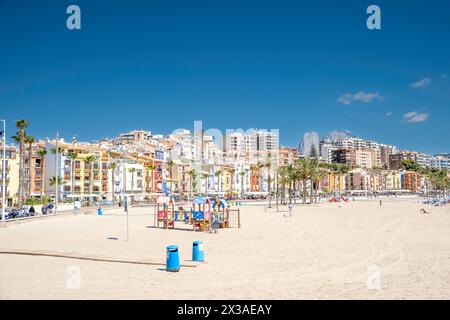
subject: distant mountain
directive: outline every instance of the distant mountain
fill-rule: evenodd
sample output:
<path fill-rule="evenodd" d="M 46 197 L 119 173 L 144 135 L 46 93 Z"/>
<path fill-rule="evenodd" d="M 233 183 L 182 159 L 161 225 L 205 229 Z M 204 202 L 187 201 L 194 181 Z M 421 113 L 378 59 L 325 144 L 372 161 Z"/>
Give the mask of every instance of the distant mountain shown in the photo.
<path fill-rule="evenodd" d="M 351 131 L 347 130 L 334 130 L 324 136 L 327 139 L 332 140 L 350 138 L 356 138 L 356 137 Z"/>

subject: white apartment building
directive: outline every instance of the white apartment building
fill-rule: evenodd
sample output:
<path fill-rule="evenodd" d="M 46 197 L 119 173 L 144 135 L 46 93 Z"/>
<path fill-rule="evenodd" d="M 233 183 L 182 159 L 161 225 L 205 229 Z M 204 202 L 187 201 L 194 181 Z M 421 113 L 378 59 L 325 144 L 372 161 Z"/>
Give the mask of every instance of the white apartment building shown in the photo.
<path fill-rule="evenodd" d="M 432 158 L 434 158 L 430 155 L 422 153 L 417 153 L 416 160 L 419 165 L 423 167 L 427 167 L 430 168 L 432 165 Z"/>
<path fill-rule="evenodd" d="M 442 154 L 438 154 L 432 157 L 431 162 L 431 167 L 441 169 L 446 169 L 450 170 L 450 154 L 448 153 L 444 153 Z"/>

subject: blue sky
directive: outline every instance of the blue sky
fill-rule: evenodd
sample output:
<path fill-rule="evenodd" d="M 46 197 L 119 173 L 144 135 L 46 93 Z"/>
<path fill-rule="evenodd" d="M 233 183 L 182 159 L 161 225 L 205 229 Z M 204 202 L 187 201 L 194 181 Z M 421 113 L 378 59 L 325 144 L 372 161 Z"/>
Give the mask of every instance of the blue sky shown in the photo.
<path fill-rule="evenodd" d="M 90 140 L 114 136 L 121 132 L 142 128 L 157 133 L 168 133 L 177 128 L 192 128 L 194 120 L 203 120 L 205 128 L 279 128 L 282 144 L 297 146 L 304 132 L 314 130 L 324 134 L 333 130 L 348 130 L 360 137 L 431 153 L 450 151 L 448 128 L 450 117 L 450 40 L 450 1 L 307 1 L 182 1 L 99 1 L 0 0 L 0 117 L 9 120 L 8 130 L 13 134 L 15 119 L 25 118 L 31 121 L 30 133 L 42 138 L 53 136 L 58 130 L 67 140 L 76 134 L 79 140 Z M 75 3 L 81 7 L 81 30 L 69 31 L 66 27 L 66 7 Z M 366 29 L 366 9 L 372 3 L 381 7 L 382 30 Z"/>

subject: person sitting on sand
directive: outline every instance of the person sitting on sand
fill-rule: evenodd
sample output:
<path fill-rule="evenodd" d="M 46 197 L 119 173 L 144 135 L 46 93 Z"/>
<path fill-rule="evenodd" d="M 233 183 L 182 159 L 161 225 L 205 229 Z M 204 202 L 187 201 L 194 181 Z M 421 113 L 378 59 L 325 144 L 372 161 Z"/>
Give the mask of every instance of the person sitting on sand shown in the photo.
<path fill-rule="evenodd" d="M 429 214 L 432 212 L 428 212 L 423 208 L 421 208 L 420 211 L 421 214 Z"/>

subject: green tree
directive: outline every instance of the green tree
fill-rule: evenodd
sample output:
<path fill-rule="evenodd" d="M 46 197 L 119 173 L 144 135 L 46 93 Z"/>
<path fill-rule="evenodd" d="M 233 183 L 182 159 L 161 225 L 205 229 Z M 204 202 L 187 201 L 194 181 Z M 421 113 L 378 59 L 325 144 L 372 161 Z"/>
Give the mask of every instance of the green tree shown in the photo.
<path fill-rule="evenodd" d="M 310 154 L 310 158 L 318 158 L 318 153 L 315 145 L 313 144 L 311 145 Z"/>
<path fill-rule="evenodd" d="M 156 167 L 154 164 L 150 164 L 146 165 L 146 167 L 150 173 L 150 192 L 153 193 L 154 173 L 154 171 Z"/>
<path fill-rule="evenodd" d="M 190 188 L 189 193 L 190 191 L 190 199 L 189 199 L 191 202 L 192 198 L 193 189 L 196 185 L 195 180 L 197 176 L 197 173 L 195 169 L 192 169 L 188 171 L 188 173 L 190 178 L 189 182 Z"/>
<path fill-rule="evenodd" d="M 131 181 L 131 193 L 133 198 L 131 199 L 134 199 L 134 195 L 133 197 L 134 191 L 134 186 L 135 174 L 137 170 L 136 168 L 130 168 L 129 167 L 128 172 L 131 173 L 132 180 Z"/>
<path fill-rule="evenodd" d="M 208 173 L 204 173 L 203 172 L 202 177 L 205 181 L 205 195 L 207 195 L 208 191 L 208 181 L 209 175 Z"/>
<path fill-rule="evenodd" d="M 408 171 L 412 171 L 419 172 L 423 169 L 422 168 L 416 161 L 412 159 L 406 158 L 401 161 L 401 164 L 404 169 Z"/>
<path fill-rule="evenodd" d="M 62 185 L 66 184 L 66 182 L 63 177 L 59 176 L 58 177 L 56 180 L 55 176 L 53 176 L 49 179 L 49 183 L 51 186 L 56 185 L 56 181 L 58 184 L 58 185 Z"/>
<path fill-rule="evenodd" d="M 235 172 L 236 172 L 235 168 L 228 168 L 227 170 L 231 177 L 230 186 L 230 192 L 233 198 L 234 188 Z"/>
<path fill-rule="evenodd" d="M 303 204 L 306 204 L 307 186 L 307 182 L 311 175 L 312 165 L 311 160 L 307 158 L 304 158 L 300 159 L 295 162 L 295 166 L 297 173 L 297 177 L 302 181 L 303 193 Z"/>
<path fill-rule="evenodd" d="M 25 142 L 28 146 L 28 159 L 27 157 L 29 171 L 28 169 L 27 184 L 28 188 L 27 193 L 27 197 L 25 198 L 30 198 L 31 196 L 32 183 L 31 179 L 32 171 L 32 151 L 33 145 L 36 141 L 34 136 L 26 134 L 25 135 Z"/>
<path fill-rule="evenodd" d="M 220 190 L 220 178 L 222 174 L 222 171 L 221 170 L 217 170 L 215 173 L 215 177 L 217 178 L 217 191 L 219 194 Z"/>
<path fill-rule="evenodd" d="M 25 142 L 26 134 L 25 130 L 28 126 L 30 122 L 26 120 L 22 119 L 16 121 L 16 126 L 18 130 L 17 135 L 12 138 L 19 143 L 19 176 L 18 207 L 22 209 L 24 198 L 24 189 L 25 175 L 24 164 L 25 146 Z"/>
<path fill-rule="evenodd" d="M 263 168 L 264 166 L 267 170 L 268 174 L 268 180 L 267 178 L 268 186 L 268 196 L 269 200 L 268 207 L 271 208 L 271 195 L 272 191 L 271 189 L 272 181 L 271 177 L 272 161 L 272 154 L 269 152 L 267 156 L 267 161 L 264 163 Z"/>
<path fill-rule="evenodd" d="M 74 187 L 75 173 L 75 161 L 78 159 L 79 153 L 75 151 L 70 151 L 65 155 L 70 159 L 71 169 L 71 189 L 72 197 L 75 193 Z"/>
<path fill-rule="evenodd" d="M 244 193 L 244 183 L 245 171 L 242 170 L 239 174 L 240 175 L 241 189 L 241 198 L 243 197 Z"/>
<path fill-rule="evenodd" d="M 115 192 L 115 173 L 118 166 L 118 163 L 116 162 L 110 162 L 108 166 L 108 167 L 111 171 L 111 183 L 112 201 L 113 205 L 115 205 L 115 201 L 116 197 Z"/>
<path fill-rule="evenodd" d="M 172 170 L 174 163 L 175 162 L 171 159 L 167 161 L 166 166 L 167 164 L 167 169 L 169 173 L 170 183 L 170 192 L 173 192 L 173 174 Z"/>

